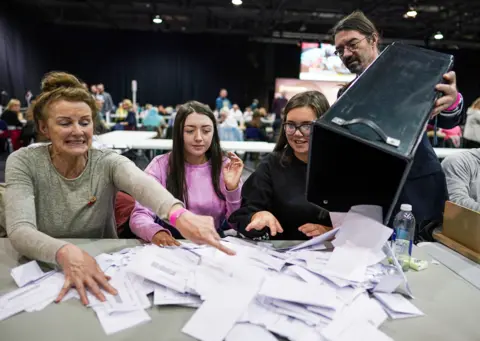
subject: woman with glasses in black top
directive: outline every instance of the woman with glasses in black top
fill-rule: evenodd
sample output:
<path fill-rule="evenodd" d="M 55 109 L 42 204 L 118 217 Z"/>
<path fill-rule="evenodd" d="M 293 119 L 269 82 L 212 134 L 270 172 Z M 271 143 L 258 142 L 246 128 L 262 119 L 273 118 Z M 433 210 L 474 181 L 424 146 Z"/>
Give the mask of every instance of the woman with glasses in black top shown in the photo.
<path fill-rule="evenodd" d="M 302 240 L 317 236 L 329 230 L 331 225 L 328 212 L 308 202 L 305 195 L 309 144 L 313 122 L 322 116 L 329 108 L 329 104 L 324 95 L 317 91 L 308 91 L 296 95 L 289 100 L 284 110 L 284 119 L 278 141 L 273 152 L 263 159 L 260 165 L 244 184 L 242 190 L 242 207 L 232 214 L 228 220 L 232 223 L 236 223 L 238 232 L 244 236 L 255 239 L 269 239 Z"/>

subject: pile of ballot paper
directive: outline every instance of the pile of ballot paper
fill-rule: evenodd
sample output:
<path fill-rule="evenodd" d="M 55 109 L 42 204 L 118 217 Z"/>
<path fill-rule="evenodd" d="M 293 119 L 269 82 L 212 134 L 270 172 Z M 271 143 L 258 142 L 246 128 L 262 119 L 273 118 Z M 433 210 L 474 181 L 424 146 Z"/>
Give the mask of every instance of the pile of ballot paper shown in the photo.
<path fill-rule="evenodd" d="M 149 295 L 153 294 L 153 305 L 164 306 L 173 305 L 198 308 L 181 331 L 202 341 L 276 340 L 275 334 L 294 341 L 392 340 L 378 329 L 387 318 L 398 319 L 424 315 L 405 296 L 413 298 L 406 279 L 387 242 L 392 231 L 379 222 L 378 212 L 373 207 L 359 206 L 344 214 L 331 214 L 335 227 L 332 231 L 291 248 L 276 249 L 271 244 L 263 242 L 256 243 L 232 237 L 225 238 L 221 243 L 237 252 L 236 256 L 229 256 L 213 248 L 186 243 L 177 248 L 162 248 L 152 245 L 137 246 L 111 254 L 100 254 L 95 258 L 103 271 L 112 278 L 110 283 L 119 291 L 116 296 L 105 293 L 106 302 L 101 302 L 88 293 L 89 305 L 95 312 L 106 334 L 111 334 L 150 321 L 148 309 L 154 309 Z M 54 301 L 63 284 L 63 273 L 55 271 L 44 273 L 34 261 L 12 270 L 12 276 L 20 288 L 0 297 L 0 321 L 23 311 L 39 311 Z M 72 289 L 65 299 L 80 298 Z M 325 249 L 331 241 L 335 249 Z M 394 265 L 389 265 L 388 257 Z"/>

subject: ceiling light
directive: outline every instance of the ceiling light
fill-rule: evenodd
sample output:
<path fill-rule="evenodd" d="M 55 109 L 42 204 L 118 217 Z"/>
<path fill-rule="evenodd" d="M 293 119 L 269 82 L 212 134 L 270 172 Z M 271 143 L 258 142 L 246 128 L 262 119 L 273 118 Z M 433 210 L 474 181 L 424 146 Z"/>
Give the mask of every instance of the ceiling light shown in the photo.
<path fill-rule="evenodd" d="M 157 24 L 161 24 L 163 21 L 159 15 L 156 15 L 153 19 L 153 23 Z"/>
<path fill-rule="evenodd" d="M 412 8 L 411 8 L 405 13 L 404 17 L 407 18 L 416 18 L 417 14 L 418 14 L 416 10 Z"/>
<path fill-rule="evenodd" d="M 232 0 L 232 4 L 237 6 L 242 5 L 243 1 L 242 3 L 242 0 Z"/>
<path fill-rule="evenodd" d="M 443 39 L 444 37 L 443 35 L 440 31 L 438 32 L 434 35 L 434 39 L 439 40 Z"/>

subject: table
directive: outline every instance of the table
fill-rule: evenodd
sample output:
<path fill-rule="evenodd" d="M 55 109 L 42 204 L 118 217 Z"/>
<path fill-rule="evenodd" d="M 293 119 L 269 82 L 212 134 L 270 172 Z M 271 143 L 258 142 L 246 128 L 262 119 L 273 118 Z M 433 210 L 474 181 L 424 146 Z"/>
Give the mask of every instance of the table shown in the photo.
<path fill-rule="evenodd" d="M 100 135 L 96 136 L 97 140 L 100 144 L 104 145 L 109 148 L 116 149 L 128 149 L 132 144 L 136 142 L 155 138 L 157 136 L 157 132 L 143 131 L 113 131 Z"/>
<path fill-rule="evenodd" d="M 425 313 L 425 317 L 385 322 L 380 329 L 397 341 L 433 340 L 438 341 L 480 341 L 480 331 L 477 314 L 480 303 L 480 291 L 443 266 L 430 264 L 429 268 L 421 272 L 408 272 L 408 277 L 415 297 L 414 304 Z M 152 340 L 185 341 L 193 339 L 180 331 L 195 310 L 184 307 L 153 307 L 147 311 L 152 318 L 150 323 L 144 324 L 110 336 L 105 335 L 93 311 L 83 307 L 78 300 L 71 300 L 57 305 L 52 304 L 42 311 L 31 313 L 23 313 L 0 322 L 0 334 L 2 340 L 28 341 L 35 340 L 63 341 L 106 340 L 110 341 L 123 340 L 148 341 Z M 16 287 L 9 274 L 11 268 L 19 265 L 19 256 L 12 247 L 8 239 L 0 239 L 0 292 L 10 291 Z M 70 241 L 78 245 L 93 255 L 105 252 L 117 251 L 123 248 L 140 244 L 138 240 L 100 240 L 78 239 Z M 421 248 L 414 248 L 414 256 L 421 259 L 432 260 Z M 278 241 L 276 246 L 285 246 L 292 243 Z"/>
<path fill-rule="evenodd" d="M 228 151 L 237 151 L 252 152 L 267 153 L 272 152 L 275 145 L 274 143 L 261 142 L 253 141 L 221 141 L 221 146 L 223 150 Z M 172 150 L 172 140 L 168 139 L 148 139 L 146 140 L 140 140 L 133 143 L 130 146 L 131 149 L 149 150 Z"/>
<path fill-rule="evenodd" d="M 114 131 L 98 136 L 98 141 L 105 146 L 109 148 L 126 149 L 155 150 L 171 150 L 172 146 L 172 140 L 164 139 L 153 139 L 157 136 L 157 132 L 135 131 Z M 267 153 L 272 152 L 275 146 L 275 143 L 260 142 L 254 141 L 221 141 L 222 148 L 227 151 L 255 152 L 262 153 Z M 434 148 L 435 152 L 440 160 L 450 155 L 468 150 L 469 149 L 453 148 Z"/>
<path fill-rule="evenodd" d="M 470 149 L 460 148 L 434 148 L 435 151 L 439 159 L 443 159 L 448 156 L 458 153 L 464 152 L 469 150 Z"/>

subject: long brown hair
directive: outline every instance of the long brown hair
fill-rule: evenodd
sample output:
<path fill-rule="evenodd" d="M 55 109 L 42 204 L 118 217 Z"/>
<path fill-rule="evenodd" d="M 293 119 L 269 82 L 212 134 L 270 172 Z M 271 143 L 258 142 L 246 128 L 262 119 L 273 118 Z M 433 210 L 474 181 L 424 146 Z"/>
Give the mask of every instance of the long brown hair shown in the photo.
<path fill-rule="evenodd" d="M 284 124 L 287 120 L 288 113 L 295 108 L 308 107 L 312 109 L 318 120 L 330 107 L 329 102 L 323 94 L 317 91 L 307 91 L 295 95 L 289 100 L 284 109 L 280 134 L 273 151 L 279 154 L 281 166 L 284 166 L 291 161 L 292 149 L 288 143 L 284 127 Z"/>
<path fill-rule="evenodd" d="M 168 191 L 176 198 L 184 202 L 188 208 L 188 192 L 186 184 L 185 167 L 185 161 L 184 140 L 183 135 L 185 123 L 188 116 L 193 113 L 203 114 L 210 118 L 213 124 L 213 136 L 211 145 L 206 154 L 207 159 L 211 161 L 211 178 L 215 193 L 222 200 L 226 200 L 220 189 L 220 175 L 222 170 L 223 160 L 223 154 L 220 145 L 220 141 L 218 131 L 214 114 L 208 105 L 195 101 L 190 101 L 180 106 L 176 114 L 173 129 L 173 145 L 172 150 L 169 156 L 169 164 L 166 185 Z"/>

